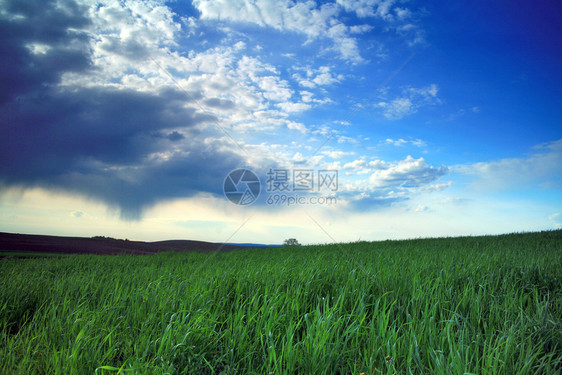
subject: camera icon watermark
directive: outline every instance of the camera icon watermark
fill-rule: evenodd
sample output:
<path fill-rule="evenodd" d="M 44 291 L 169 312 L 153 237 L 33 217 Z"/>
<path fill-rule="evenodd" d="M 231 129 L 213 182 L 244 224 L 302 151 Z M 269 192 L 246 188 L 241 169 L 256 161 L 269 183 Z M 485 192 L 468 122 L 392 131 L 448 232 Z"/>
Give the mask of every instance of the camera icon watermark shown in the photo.
<path fill-rule="evenodd" d="M 338 189 L 338 170 L 290 169 L 270 168 L 267 172 L 265 180 L 267 196 L 265 202 L 269 205 L 300 205 L 323 204 L 336 204 L 337 200 L 334 194 Z M 261 183 L 257 174 L 248 169 L 238 169 L 229 173 L 224 180 L 223 191 L 226 198 L 233 203 L 239 205 L 250 205 L 258 199 L 261 189 Z M 313 194 L 308 196 L 304 194 L 308 192 Z M 321 194 L 329 194 L 325 196 Z"/>
<path fill-rule="evenodd" d="M 234 204 L 243 205 L 249 205 L 256 201 L 259 196 L 261 189 L 261 184 L 259 178 L 253 171 L 246 169 L 238 169 L 229 173 L 226 177 L 223 184 L 223 191 L 226 198 Z"/>

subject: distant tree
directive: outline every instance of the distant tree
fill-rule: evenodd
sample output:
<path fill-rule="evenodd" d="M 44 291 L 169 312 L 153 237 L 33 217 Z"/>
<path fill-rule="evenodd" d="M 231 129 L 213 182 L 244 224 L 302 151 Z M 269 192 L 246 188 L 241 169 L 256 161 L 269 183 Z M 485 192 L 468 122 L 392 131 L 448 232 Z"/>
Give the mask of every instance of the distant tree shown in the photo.
<path fill-rule="evenodd" d="M 284 246 L 301 246 L 301 244 L 296 240 L 298 239 L 293 238 L 289 238 L 284 241 Z"/>

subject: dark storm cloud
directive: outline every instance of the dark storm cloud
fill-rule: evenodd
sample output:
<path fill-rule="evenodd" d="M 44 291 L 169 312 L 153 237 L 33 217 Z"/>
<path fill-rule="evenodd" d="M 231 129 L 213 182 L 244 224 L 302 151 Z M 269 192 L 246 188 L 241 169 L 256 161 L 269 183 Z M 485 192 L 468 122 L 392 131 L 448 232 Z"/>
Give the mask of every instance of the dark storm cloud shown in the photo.
<path fill-rule="evenodd" d="M 0 171 L 6 176 L 30 178 L 69 172 L 85 162 L 95 161 L 107 165 L 133 165 L 141 162 L 148 154 L 166 149 L 168 145 L 159 137 L 152 134 L 156 130 L 180 128 L 187 128 L 209 119 L 209 115 L 200 115 L 182 106 L 184 102 L 177 93 L 170 91 L 155 95 L 132 91 L 101 88 L 95 88 L 69 92 L 52 92 L 25 99 L 0 109 L 1 120 L 4 135 L 0 141 L 0 157 L 7 162 L 0 166 Z M 194 138 L 199 135 L 197 131 L 189 129 Z"/>
<path fill-rule="evenodd" d="M 182 134 L 176 131 L 174 131 L 165 137 L 171 141 L 178 141 L 186 138 L 185 137 L 183 134 Z"/>
<path fill-rule="evenodd" d="M 90 61 L 88 54 L 87 35 L 79 30 L 90 24 L 84 13 L 84 9 L 69 1 L 62 1 L 63 9 L 56 8 L 54 1 L 5 1 L 0 3 L 4 10 L 4 15 L 0 15 L 0 34 L 2 38 L 0 45 L 0 105 L 12 100 L 17 96 L 59 81 L 61 74 L 68 71 L 83 71 L 89 67 Z M 47 45 L 50 49 L 43 54 L 33 54 L 30 49 L 31 44 Z"/>
<path fill-rule="evenodd" d="M 145 208 L 159 201 L 172 198 L 188 197 L 200 192 L 221 194 L 222 181 L 227 172 L 244 164 L 240 157 L 224 147 L 212 147 L 196 125 L 215 120 L 208 114 L 202 114 L 184 106 L 190 99 L 179 90 L 171 89 L 150 93 L 104 87 L 78 88 L 62 88 L 57 86 L 63 73 L 72 72 L 87 74 L 92 68 L 88 33 L 82 30 L 90 25 L 84 9 L 69 1 L 58 2 L 63 6 L 57 7 L 55 1 L 5 1 L 0 4 L 5 10 L 0 18 L 0 61 L 0 187 L 42 187 L 76 193 L 104 202 L 119 209 L 123 218 L 138 219 Z M 40 45 L 40 53 L 32 53 L 32 45 Z M 137 54 L 136 46 L 131 46 L 130 53 Z"/>
<path fill-rule="evenodd" d="M 224 152 L 219 152 L 209 149 L 194 149 L 198 157 L 187 156 L 174 158 L 165 162 L 146 162 L 139 166 L 121 167 L 117 170 L 100 168 L 89 169 L 86 165 L 83 173 L 78 167 L 70 173 L 63 174 L 50 180 L 58 186 L 62 186 L 69 191 L 74 191 L 87 196 L 102 200 L 109 205 L 120 209 L 122 218 L 135 220 L 141 217 L 143 209 L 163 200 L 188 197 L 201 192 L 206 192 L 217 195 L 222 195 L 222 185 L 226 173 L 240 165 L 241 161 L 230 153 Z"/>

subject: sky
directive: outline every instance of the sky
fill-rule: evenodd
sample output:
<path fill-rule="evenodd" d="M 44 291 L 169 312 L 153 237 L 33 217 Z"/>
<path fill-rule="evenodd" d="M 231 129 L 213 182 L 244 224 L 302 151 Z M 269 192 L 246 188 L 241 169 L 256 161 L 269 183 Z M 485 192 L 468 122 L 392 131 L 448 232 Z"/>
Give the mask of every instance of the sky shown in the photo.
<path fill-rule="evenodd" d="M 64 0 L 0 0 L 0 231 L 86 237 L 100 235 L 146 241 L 184 239 L 224 242 L 280 243 L 291 237 L 305 244 L 445 236 L 493 234 L 558 229 L 562 224 L 562 3 L 555 1 L 487 1 L 457 2 L 401 0 L 345 0 L 323 1 L 257 0 L 130 1 Z M 246 193 L 251 183 L 236 170 L 250 170 L 260 186 L 240 204 L 229 192 Z"/>

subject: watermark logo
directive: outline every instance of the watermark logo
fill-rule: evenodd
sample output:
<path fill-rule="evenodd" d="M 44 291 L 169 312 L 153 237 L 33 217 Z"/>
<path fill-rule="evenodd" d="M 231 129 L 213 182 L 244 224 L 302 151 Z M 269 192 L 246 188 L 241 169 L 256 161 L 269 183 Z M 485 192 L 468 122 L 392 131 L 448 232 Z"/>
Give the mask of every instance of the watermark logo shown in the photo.
<path fill-rule="evenodd" d="M 267 173 L 267 192 L 296 192 L 300 191 L 319 192 L 327 190 L 333 192 L 338 190 L 338 170 L 329 170 L 295 169 L 291 170 L 285 169 L 270 169 Z"/>
<path fill-rule="evenodd" d="M 334 194 L 338 189 L 338 170 L 290 169 L 269 169 L 266 174 L 265 183 L 265 191 L 269 194 L 264 201 L 269 205 L 332 205 L 338 203 Z M 229 173 L 224 182 L 224 194 L 232 203 L 240 205 L 248 205 L 256 201 L 260 193 L 260 181 L 258 177 L 253 171 L 246 169 L 238 169 Z M 313 193 L 309 195 L 302 195 L 305 193 Z"/>
<path fill-rule="evenodd" d="M 229 173 L 224 182 L 223 189 L 226 198 L 235 204 L 242 205 L 250 205 L 258 198 L 261 188 L 259 179 L 253 171 L 246 169 L 238 169 Z"/>

